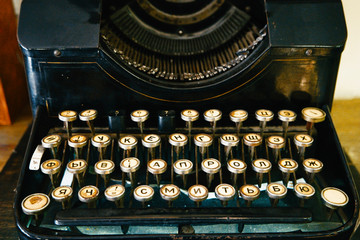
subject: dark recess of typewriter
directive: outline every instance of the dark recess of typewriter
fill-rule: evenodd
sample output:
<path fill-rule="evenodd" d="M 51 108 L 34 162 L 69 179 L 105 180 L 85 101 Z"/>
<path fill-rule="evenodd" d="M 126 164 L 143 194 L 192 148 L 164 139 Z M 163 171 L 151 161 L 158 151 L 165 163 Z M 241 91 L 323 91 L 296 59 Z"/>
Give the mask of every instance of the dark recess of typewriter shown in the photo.
<path fill-rule="evenodd" d="M 359 210 L 357 193 L 329 113 L 331 107 L 340 57 L 346 40 L 346 28 L 341 1 L 223 0 L 139 0 L 135 1 L 95 0 L 24 0 L 20 12 L 18 38 L 23 51 L 34 120 L 17 188 L 14 207 L 15 218 L 21 239 L 142 239 L 150 238 L 197 239 L 348 239 L 355 228 Z"/>

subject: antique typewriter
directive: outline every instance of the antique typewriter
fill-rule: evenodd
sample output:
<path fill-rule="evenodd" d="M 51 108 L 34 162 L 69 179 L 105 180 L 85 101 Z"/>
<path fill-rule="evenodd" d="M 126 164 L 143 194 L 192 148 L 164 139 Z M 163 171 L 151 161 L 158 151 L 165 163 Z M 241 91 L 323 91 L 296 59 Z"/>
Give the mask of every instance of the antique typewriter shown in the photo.
<path fill-rule="evenodd" d="M 34 119 L 29 141 L 17 187 L 14 208 L 16 224 L 21 239 L 299 239 L 348 239 L 356 227 L 359 212 L 358 197 L 346 159 L 333 126 L 330 113 L 339 61 L 346 39 L 346 27 L 341 0 L 300 0 L 296 1 L 262 0 L 137 0 L 127 1 L 105 0 L 23 0 L 19 21 L 18 38 L 23 52 Z"/>

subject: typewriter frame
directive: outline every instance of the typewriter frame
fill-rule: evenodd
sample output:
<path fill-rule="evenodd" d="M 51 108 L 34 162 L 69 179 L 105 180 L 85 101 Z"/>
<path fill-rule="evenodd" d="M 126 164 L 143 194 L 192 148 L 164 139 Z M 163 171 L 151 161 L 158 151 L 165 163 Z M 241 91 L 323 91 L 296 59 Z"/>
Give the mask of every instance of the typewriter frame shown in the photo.
<path fill-rule="evenodd" d="M 83 3 L 86 7 L 80 8 L 70 1 L 42 1 L 24 0 L 21 10 L 18 35 L 24 56 L 34 120 L 29 141 L 16 191 L 15 204 L 15 218 L 21 239 L 45 238 L 50 239 L 88 239 L 90 236 L 52 236 L 52 232 L 34 233 L 21 223 L 21 201 L 26 195 L 29 185 L 27 169 L 32 153 L 36 146 L 49 130 L 48 118 L 54 118 L 58 112 L 70 106 L 77 111 L 89 107 L 98 109 L 101 116 L 105 116 L 111 110 L 118 109 L 131 103 L 134 109 L 149 106 L 148 110 L 155 112 L 172 107 L 177 113 L 189 105 L 202 112 L 209 106 L 221 108 L 225 114 L 240 102 L 250 103 L 245 108 L 250 114 L 259 108 L 266 107 L 274 111 L 284 108 L 292 109 L 299 113 L 302 107 L 312 106 L 323 107 L 328 116 L 324 122 L 318 126 L 320 132 L 325 133 L 321 136 L 325 146 L 336 150 L 342 170 L 340 175 L 345 181 L 341 184 L 352 200 L 346 209 L 353 209 L 350 220 L 341 227 L 332 231 L 302 233 L 304 232 L 248 234 L 193 234 L 99 236 L 94 236 L 99 239 L 144 238 L 165 239 L 210 239 L 214 238 L 225 239 L 246 239 L 250 238 L 261 239 L 305 239 L 309 238 L 328 239 L 342 239 L 349 237 L 355 226 L 359 212 L 358 196 L 340 144 L 329 114 L 332 102 L 340 56 L 346 40 L 346 28 L 340 1 L 298 1 L 291 3 L 279 0 L 266 0 L 265 6 L 268 27 L 266 40 L 255 49 L 255 53 L 249 57 L 240 71 L 232 76 L 228 73 L 220 84 L 211 84 L 202 88 L 186 89 L 167 87 L 162 88 L 153 84 L 146 83 L 133 73 L 123 69 L 121 64 L 115 62 L 112 53 L 106 52 L 106 47 L 100 40 L 100 32 L 101 0 L 94 0 Z M 98 94 L 90 96 L 100 80 L 104 80 L 110 93 L 101 103 Z M 299 86 L 302 76 L 311 80 L 305 84 L 309 87 L 303 92 Z M 59 88 L 63 83 L 73 84 L 73 88 L 67 94 L 64 88 Z M 79 90 L 83 90 L 88 99 L 75 97 Z M 209 94 L 200 94 L 205 91 L 218 93 L 215 98 L 209 98 Z M 174 101 L 174 95 L 181 97 L 183 92 L 185 97 L 182 101 Z M 200 99 L 190 100 L 191 95 L 199 95 Z M 304 69 L 310 69 L 308 75 L 304 75 Z M 284 17 L 293 12 L 290 20 Z M 167 98 L 161 100 L 156 97 L 163 95 Z M 156 93 L 150 97 L 146 91 Z M 65 24 L 59 24 L 65 16 Z M 63 39 L 63 33 L 71 38 Z M 291 34 L 295 29 L 299 31 L 295 34 Z M 150 122 L 150 126 L 155 126 L 155 122 Z M 239 85 L 239 78 L 244 81 Z M 89 83 L 90 87 L 82 88 Z M 88 77 L 90 82 L 82 76 Z M 112 102 L 106 100 L 114 98 Z"/>

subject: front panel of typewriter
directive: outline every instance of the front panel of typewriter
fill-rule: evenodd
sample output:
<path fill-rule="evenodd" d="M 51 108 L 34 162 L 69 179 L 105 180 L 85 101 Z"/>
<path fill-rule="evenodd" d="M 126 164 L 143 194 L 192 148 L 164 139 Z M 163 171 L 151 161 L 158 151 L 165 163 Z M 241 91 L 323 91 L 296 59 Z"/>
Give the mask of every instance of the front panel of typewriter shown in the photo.
<path fill-rule="evenodd" d="M 15 217 L 21 239 L 45 239 L 207 238 L 248 238 L 301 239 L 310 238 L 347 239 L 353 231 L 358 213 L 358 198 L 346 161 L 331 120 L 329 110 L 335 85 L 337 67 L 346 34 L 343 18 L 322 21 L 315 27 L 308 18 L 310 14 L 313 21 L 321 20 L 320 16 L 342 13 L 341 2 L 332 1 L 317 3 L 309 1 L 287 4 L 277 1 L 184 1 L 90 1 L 86 3 L 43 1 L 39 11 L 31 0 L 24 0 L 19 25 L 19 40 L 24 53 L 34 120 L 15 199 Z M 338 23 L 331 34 L 322 26 Z M 290 26 L 301 27 L 296 35 L 286 23 L 285 12 Z M 313 37 L 304 34 L 310 29 L 320 32 Z M 284 33 L 288 34 L 286 41 L 280 36 Z"/>

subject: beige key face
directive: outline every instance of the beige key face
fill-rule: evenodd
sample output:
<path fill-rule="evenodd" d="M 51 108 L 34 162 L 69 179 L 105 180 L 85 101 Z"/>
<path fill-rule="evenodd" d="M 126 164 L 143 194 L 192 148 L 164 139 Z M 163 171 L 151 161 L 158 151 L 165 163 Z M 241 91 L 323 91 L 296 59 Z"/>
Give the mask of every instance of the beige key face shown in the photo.
<path fill-rule="evenodd" d="M 89 185 L 90 186 L 86 186 L 80 189 L 78 193 L 79 199 L 80 201 L 84 202 L 88 202 L 93 200 L 97 198 L 99 194 L 99 191 L 97 187 Z"/>
<path fill-rule="evenodd" d="M 248 146 L 256 146 L 260 145 L 262 141 L 262 137 L 258 134 L 254 133 L 249 133 L 244 136 L 244 144 Z"/>
<path fill-rule="evenodd" d="M 67 164 L 67 168 L 69 172 L 74 173 L 79 173 L 85 170 L 87 166 L 87 162 L 85 160 L 81 159 L 76 159 L 71 161 Z"/>
<path fill-rule="evenodd" d="M 52 191 L 52 197 L 57 201 L 64 201 L 72 196 L 73 191 L 71 187 L 67 186 L 62 186 L 58 187 Z"/>
<path fill-rule="evenodd" d="M 148 171 L 153 174 L 161 174 L 165 172 L 167 168 L 167 162 L 161 159 L 154 159 L 148 162 Z"/>
<path fill-rule="evenodd" d="M 85 110 L 80 113 L 81 118 L 82 117 L 85 117 L 90 118 L 88 117 L 92 118 L 90 117 L 96 117 L 97 113 L 97 111 L 93 109 L 87 109 L 89 110 Z"/>
<path fill-rule="evenodd" d="M 297 115 L 294 111 L 288 110 L 281 110 L 278 112 L 278 116 L 281 121 L 286 121 L 290 122 L 295 121 L 295 120 L 297 116 Z"/>
<path fill-rule="evenodd" d="M 287 173 L 291 173 L 296 171 L 298 167 L 298 163 L 295 160 L 291 159 L 282 159 L 278 161 L 279 169 L 283 172 Z"/>
<path fill-rule="evenodd" d="M 243 110 L 236 110 L 232 111 L 229 115 L 230 115 L 230 119 L 234 122 L 240 122 L 244 121 L 248 118 L 248 114 L 247 111 Z"/>
<path fill-rule="evenodd" d="M 160 191 L 161 197 L 165 200 L 172 201 L 178 198 L 180 194 L 180 188 L 173 184 L 168 184 L 161 187 Z"/>
<path fill-rule="evenodd" d="M 199 117 L 199 112 L 195 110 L 191 109 L 186 109 L 181 112 L 181 118 L 185 121 L 196 121 Z"/>
<path fill-rule="evenodd" d="M 296 184 L 294 189 L 297 196 L 301 198 L 308 198 L 314 195 L 315 194 L 315 190 L 310 184 L 304 183 L 299 183 L 297 184 Z"/>
<path fill-rule="evenodd" d="M 295 143 L 298 145 L 309 146 L 313 143 L 313 139 L 310 135 L 304 134 L 299 134 L 295 136 Z"/>
<path fill-rule="evenodd" d="M 146 110 L 136 110 L 131 113 L 131 119 L 136 122 L 142 122 L 146 121 L 149 115 L 149 112 Z"/>
<path fill-rule="evenodd" d="M 230 134 L 225 134 L 221 136 L 221 144 L 223 144 L 225 146 L 235 146 L 239 143 L 239 139 L 236 135 Z"/>
<path fill-rule="evenodd" d="M 240 193 L 243 198 L 247 200 L 253 200 L 257 198 L 260 194 L 260 192 L 259 188 L 253 185 L 249 185 L 249 184 L 247 185 L 243 185 L 240 189 Z"/>
<path fill-rule="evenodd" d="M 260 109 L 255 112 L 255 114 L 257 119 L 261 121 L 268 121 L 272 120 L 274 115 L 272 111 L 264 109 Z"/>
<path fill-rule="evenodd" d="M 205 200 L 208 196 L 208 190 L 205 186 L 201 185 L 192 185 L 188 190 L 189 198 L 194 201 L 201 201 Z"/>
<path fill-rule="evenodd" d="M 43 210 L 49 205 L 50 201 L 49 197 L 46 195 L 42 193 L 36 193 L 28 196 L 22 201 L 22 208 L 25 214 L 30 215 L 35 214 L 42 211 Z"/>
<path fill-rule="evenodd" d="M 116 184 L 111 186 L 110 186 L 106 189 L 104 193 L 107 200 L 111 201 L 115 201 L 123 197 L 125 192 L 125 187 L 120 184 Z"/>
<path fill-rule="evenodd" d="M 81 135 L 76 135 L 72 136 L 69 140 L 69 145 L 72 147 L 83 147 L 87 142 L 87 138 L 85 136 Z"/>
<path fill-rule="evenodd" d="M 246 163 L 244 161 L 237 159 L 230 159 L 232 160 L 228 161 L 227 166 L 229 171 L 236 174 L 244 173 L 246 171 L 247 167 Z"/>
<path fill-rule="evenodd" d="M 61 137 L 59 135 L 55 134 L 51 135 L 49 135 L 45 137 L 42 139 L 42 143 L 43 147 L 48 148 L 56 147 L 60 144 L 61 140 Z"/>
<path fill-rule="evenodd" d="M 99 134 L 95 135 L 92 139 L 92 142 L 95 147 L 103 146 L 107 146 L 110 143 L 111 139 L 109 135 L 103 134 Z"/>
<path fill-rule="evenodd" d="M 190 160 L 184 159 L 179 159 L 181 160 L 177 160 L 174 164 L 174 171 L 178 174 L 182 175 L 184 174 L 188 174 L 192 171 L 193 165 L 193 164 Z"/>
<path fill-rule="evenodd" d="M 211 145 L 213 140 L 211 136 L 207 134 L 197 134 L 194 138 L 195 145 L 199 146 L 200 147 L 207 147 Z"/>
<path fill-rule="evenodd" d="M 160 136 L 159 136 L 155 134 L 148 134 L 150 135 L 146 135 L 143 139 L 142 142 L 145 147 L 150 148 L 156 147 L 160 145 L 161 141 L 161 140 Z"/>
<path fill-rule="evenodd" d="M 216 121 L 220 119 L 222 115 L 222 112 L 220 110 L 216 109 L 211 109 L 204 112 L 204 114 L 205 120 L 210 121 Z"/>
<path fill-rule="evenodd" d="M 186 145 L 188 141 L 188 137 L 185 135 L 181 133 L 174 133 L 169 136 L 169 142 L 171 145 L 180 147 Z"/>
<path fill-rule="evenodd" d="M 130 136 L 127 136 L 120 138 L 119 142 L 119 146 L 123 149 L 126 150 L 134 148 L 137 144 L 138 141 L 137 140 L 134 136 L 128 135 Z"/>
<path fill-rule="evenodd" d="M 317 173 L 321 171 L 323 167 L 323 163 L 317 159 L 309 158 L 310 159 L 305 159 L 303 162 L 304 169 L 308 172 L 313 173 Z"/>
<path fill-rule="evenodd" d="M 70 110 L 65 110 L 66 111 L 62 111 L 60 114 L 61 116 L 66 117 L 73 117 L 77 115 L 77 112 Z"/>
<path fill-rule="evenodd" d="M 271 162 L 269 160 L 263 159 L 257 159 L 253 161 L 252 162 L 253 168 L 256 172 L 261 173 L 266 173 L 270 171 L 272 166 Z"/>
<path fill-rule="evenodd" d="M 324 189 L 323 189 L 321 193 L 321 196 L 324 201 L 325 201 L 326 205 L 333 208 L 342 207 L 346 205 L 348 203 L 349 199 L 346 193 L 343 191 L 337 188 L 332 187 L 328 187 Z"/>
<path fill-rule="evenodd" d="M 279 136 L 271 136 L 267 139 L 268 143 L 267 141 L 269 147 L 272 148 L 276 149 L 284 147 L 285 143 L 285 139 L 283 137 Z"/>
<path fill-rule="evenodd" d="M 136 188 L 135 187 L 134 194 L 134 198 L 139 201 L 144 202 L 151 200 L 153 198 L 154 192 L 153 188 L 147 185 L 141 185 Z"/>
<path fill-rule="evenodd" d="M 216 173 L 220 170 L 221 166 L 221 163 L 216 159 L 210 158 L 202 161 L 201 166 L 202 170 L 207 173 L 212 174 Z"/>
<path fill-rule="evenodd" d="M 317 108 L 311 107 L 307 107 L 309 108 L 304 108 L 302 111 L 303 118 L 307 121 L 316 123 L 324 120 L 326 116 L 326 113 L 322 110 Z"/>
<path fill-rule="evenodd" d="M 234 187 L 228 184 L 219 184 L 215 189 L 215 193 L 217 198 L 221 200 L 226 201 L 230 200 L 234 197 L 236 192 Z"/>
<path fill-rule="evenodd" d="M 134 157 L 129 157 L 131 158 L 126 158 L 121 161 L 120 166 L 121 170 L 124 172 L 129 173 L 134 172 L 138 170 L 140 166 L 140 161 L 139 159 Z"/>
<path fill-rule="evenodd" d="M 49 159 L 51 160 L 47 160 L 41 164 L 41 171 L 46 174 L 53 174 L 57 173 L 60 169 L 61 165 L 61 161 L 60 161 L 56 159 Z"/>
<path fill-rule="evenodd" d="M 275 183 L 271 183 L 267 186 L 267 190 L 269 197 L 276 199 L 278 199 L 284 197 L 287 193 L 287 189 L 283 184 Z"/>
<path fill-rule="evenodd" d="M 95 172 L 98 174 L 109 174 L 113 172 L 115 167 L 115 165 L 113 161 L 109 160 L 99 160 L 95 165 Z"/>

